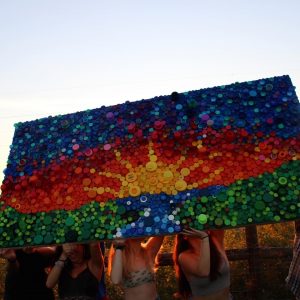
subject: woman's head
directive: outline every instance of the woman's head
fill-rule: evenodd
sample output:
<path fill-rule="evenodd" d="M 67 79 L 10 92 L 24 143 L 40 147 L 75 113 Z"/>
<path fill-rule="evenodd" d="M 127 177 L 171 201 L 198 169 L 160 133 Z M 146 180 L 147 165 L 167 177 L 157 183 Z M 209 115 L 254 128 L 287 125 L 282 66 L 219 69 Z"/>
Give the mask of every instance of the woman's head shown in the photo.
<path fill-rule="evenodd" d="M 69 258 L 71 262 L 75 263 L 82 262 L 80 261 L 84 260 L 84 249 L 83 245 L 79 244 L 64 244 L 63 246 L 63 250 L 68 258 Z"/>
<path fill-rule="evenodd" d="M 82 261 L 90 258 L 90 254 L 88 245 L 82 244 L 77 244 L 65 243 L 67 244 L 63 244 L 62 249 L 65 253 L 68 259 L 73 263 L 78 263 L 82 262 Z"/>

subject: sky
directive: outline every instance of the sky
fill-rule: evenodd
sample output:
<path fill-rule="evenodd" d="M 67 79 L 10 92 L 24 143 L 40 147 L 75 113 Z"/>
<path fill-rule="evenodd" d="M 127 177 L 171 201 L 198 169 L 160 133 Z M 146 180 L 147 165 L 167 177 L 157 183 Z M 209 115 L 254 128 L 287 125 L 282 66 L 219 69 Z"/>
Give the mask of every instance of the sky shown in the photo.
<path fill-rule="evenodd" d="M 102 1 L 98 0 L 10 0 L 0 0 L 0 182 L 1 184 L 13 136 L 15 123 L 32 120 L 43 117 L 75 112 L 124 102 L 151 98 L 155 96 L 170 94 L 174 91 L 180 92 L 288 74 L 291 78 L 299 97 L 300 81 L 300 20 L 299 16 L 300 0 L 275 1 L 271 0 L 209 0 L 153 0 L 149 1 L 121 0 Z"/>

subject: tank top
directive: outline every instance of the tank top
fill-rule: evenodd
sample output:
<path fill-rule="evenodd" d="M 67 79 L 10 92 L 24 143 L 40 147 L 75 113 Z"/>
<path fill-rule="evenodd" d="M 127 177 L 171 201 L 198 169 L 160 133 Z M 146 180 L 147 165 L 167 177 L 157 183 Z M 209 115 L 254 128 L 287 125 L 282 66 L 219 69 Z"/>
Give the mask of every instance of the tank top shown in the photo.
<path fill-rule="evenodd" d="M 215 293 L 226 288 L 229 288 L 230 284 L 230 272 L 229 263 L 227 259 L 224 259 L 222 265 L 220 269 L 220 274 L 215 280 L 211 281 L 209 277 L 201 277 L 191 276 L 188 281 L 189 281 L 190 286 L 191 290 L 193 296 L 201 296 L 210 295 Z"/>
<path fill-rule="evenodd" d="M 97 278 L 93 275 L 87 266 L 85 270 L 84 270 L 75 278 L 72 277 L 67 270 L 63 269 L 59 280 L 58 287 L 59 298 L 65 300 L 78 299 L 85 300 L 96 299 L 98 288 L 99 283 Z"/>

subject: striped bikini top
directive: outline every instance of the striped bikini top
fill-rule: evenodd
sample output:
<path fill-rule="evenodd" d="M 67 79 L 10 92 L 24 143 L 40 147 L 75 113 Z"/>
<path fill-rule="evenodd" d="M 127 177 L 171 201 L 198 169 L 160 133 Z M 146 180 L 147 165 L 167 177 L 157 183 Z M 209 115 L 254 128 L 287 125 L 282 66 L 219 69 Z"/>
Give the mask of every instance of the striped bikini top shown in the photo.
<path fill-rule="evenodd" d="M 123 280 L 123 286 L 126 288 L 133 288 L 142 285 L 142 284 L 155 282 L 155 272 L 146 268 L 138 271 L 134 271 L 130 272 L 128 276 Z"/>

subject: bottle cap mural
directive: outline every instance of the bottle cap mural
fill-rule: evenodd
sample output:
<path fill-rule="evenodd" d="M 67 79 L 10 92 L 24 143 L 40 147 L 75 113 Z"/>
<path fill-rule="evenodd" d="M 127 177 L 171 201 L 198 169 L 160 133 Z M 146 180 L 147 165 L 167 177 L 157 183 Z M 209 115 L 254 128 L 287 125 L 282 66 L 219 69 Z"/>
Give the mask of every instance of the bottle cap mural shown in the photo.
<path fill-rule="evenodd" d="M 60 115 L 17 124 L 6 168 L 0 203 L 0 247 L 22 247 L 28 245 L 39 245 L 141 236 L 174 234 L 189 226 L 201 229 L 228 228 L 300 219 L 300 207 L 299 194 L 300 190 L 299 135 L 300 106 L 289 76 L 270 78 L 168 95 L 65 115 Z"/>

